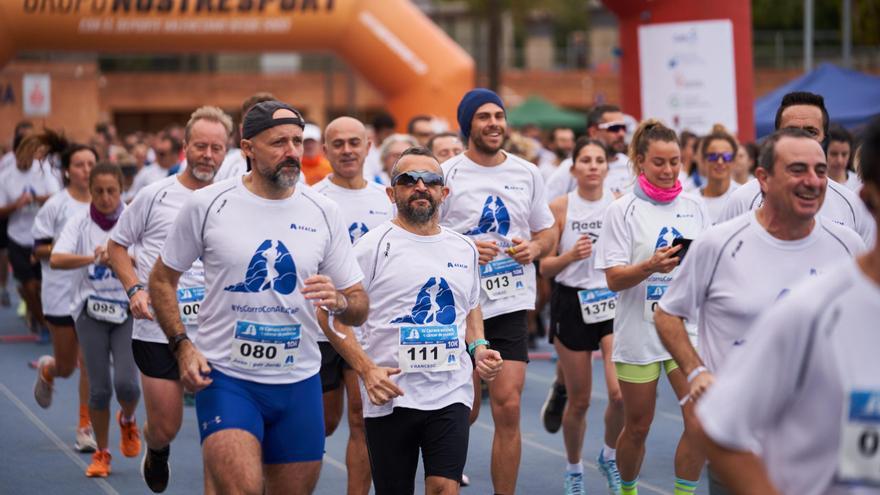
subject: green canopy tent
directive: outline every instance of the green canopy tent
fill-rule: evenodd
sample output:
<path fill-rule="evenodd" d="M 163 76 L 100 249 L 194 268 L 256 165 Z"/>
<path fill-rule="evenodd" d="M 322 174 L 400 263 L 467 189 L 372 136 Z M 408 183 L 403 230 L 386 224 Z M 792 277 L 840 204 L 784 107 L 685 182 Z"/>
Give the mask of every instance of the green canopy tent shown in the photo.
<path fill-rule="evenodd" d="M 507 120 L 510 125 L 517 127 L 532 124 L 546 130 L 558 127 L 567 127 L 579 132 L 585 130 L 586 124 L 586 116 L 582 113 L 563 109 L 544 99 L 539 96 L 532 95 L 517 107 L 509 111 L 507 115 Z"/>

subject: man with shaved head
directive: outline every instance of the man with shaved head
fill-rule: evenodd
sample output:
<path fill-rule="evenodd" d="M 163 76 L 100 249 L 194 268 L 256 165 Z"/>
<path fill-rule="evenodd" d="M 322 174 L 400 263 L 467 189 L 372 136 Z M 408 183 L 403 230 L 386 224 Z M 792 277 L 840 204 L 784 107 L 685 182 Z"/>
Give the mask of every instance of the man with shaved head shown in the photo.
<path fill-rule="evenodd" d="M 367 137 L 366 128 L 359 120 L 343 116 L 330 122 L 324 132 L 324 152 L 334 171 L 312 187 L 338 204 L 352 243 L 374 227 L 392 218 L 392 205 L 382 185 L 366 180 L 363 176 L 364 163 L 371 145 Z M 371 484 L 370 467 L 365 439 L 363 413 L 357 375 L 327 340 L 319 338 L 322 360 L 320 371 L 323 393 L 325 429 L 327 437 L 334 432 L 341 419 L 343 400 L 343 384 L 348 396 L 348 417 L 350 434 L 347 448 L 346 461 L 348 476 L 348 495 L 367 494 Z"/>

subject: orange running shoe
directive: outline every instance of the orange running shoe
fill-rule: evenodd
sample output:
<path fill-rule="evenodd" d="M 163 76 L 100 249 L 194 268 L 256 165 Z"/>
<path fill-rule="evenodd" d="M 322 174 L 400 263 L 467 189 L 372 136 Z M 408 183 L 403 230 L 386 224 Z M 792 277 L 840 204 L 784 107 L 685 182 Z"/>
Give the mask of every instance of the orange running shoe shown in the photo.
<path fill-rule="evenodd" d="M 127 457 L 135 457 L 139 455 L 141 448 L 141 444 L 139 431 L 136 423 L 133 419 L 130 423 L 123 423 L 122 418 L 122 412 L 121 410 L 117 412 L 117 421 L 120 427 L 121 433 L 120 449 L 123 455 Z"/>
<path fill-rule="evenodd" d="M 106 478 L 111 472 L 111 455 L 108 450 L 97 450 L 92 457 L 92 462 L 88 467 L 85 473 L 87 477 L 97 477 Z"/>

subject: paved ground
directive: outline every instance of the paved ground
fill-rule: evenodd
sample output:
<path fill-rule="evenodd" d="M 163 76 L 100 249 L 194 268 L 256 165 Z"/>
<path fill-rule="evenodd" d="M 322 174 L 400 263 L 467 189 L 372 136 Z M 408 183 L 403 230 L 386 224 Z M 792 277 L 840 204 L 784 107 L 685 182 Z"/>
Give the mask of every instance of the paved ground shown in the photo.
<path fill-rule="evenodd" d="M 0 430 L 3 447 L 0 451 L 0 493 L 17 494 L 150 494 L 138 472 L 139 458 L 123 458 L 118 447 L 118 428 L 111 428 L 112 475 L 105 480 L 87 479 L 83 473 L 90 458 L 88 454 L 79 454 L 72 449 L 77 415 L 75 380 L 57 380 L 53 406 L 46 411 L 38 407 L 33 398 L 34 371 L 27 366 L 27 362 L 52 351 L 49 345 L 0 342 Z M 535 360 L 529 365 L 524 397 L 522 420 L 523 436 L 523 455 L 518 487 L 521 494 L 543 494 L 562 493 L 562 479 L 565 463 L 561 434 L 549 435 L 541 425 L 539 412 L 554 374 L 554 364 L 547 360 Z M 640 485 L 642 494 L 671 494 L 674 479 L 672 469 L 674 449 L 682 428 L 676 401 L 665 381 L 660 391 L 657 416 L 649 440 Z M 186 408 L 183 428 L 172 447 L 172 483 L 166 494 L 199 494 L 202 486 L 201 462 L 194 409 Z M 463 495 L 492 493 L 488 467 L 493 427 L 487 406 L 471 431 L 469 457 L 466 471 L 473 485 L 462 490 Z M 593 463 L 601 445 L 603 412 L 605 400 L 601 365 L 597 362 L 594 367 L 595 382 L 601 386 L 594 396 L 589 414 L 585 453 L 587 465 L 586 477 L 588 493 L 605 493 L 605 486 Z M 344 452 L 347 430 L 343 424 L 327 442 L 325 461 L 316 493 L 337 495 L 345 492 Z M 11 309 L 0 308 L 0 336 L 25 335 L 24 325 Z M 696 493 L 708 493 L 704 482 Z M 138 420 L 143 421 L 143 408 L 139 407 Z M 423 493 L 423 485 L 417 482 L 417 493 Z M 549 346 L 543 345 L 541 350 L 549 352 Z"/>

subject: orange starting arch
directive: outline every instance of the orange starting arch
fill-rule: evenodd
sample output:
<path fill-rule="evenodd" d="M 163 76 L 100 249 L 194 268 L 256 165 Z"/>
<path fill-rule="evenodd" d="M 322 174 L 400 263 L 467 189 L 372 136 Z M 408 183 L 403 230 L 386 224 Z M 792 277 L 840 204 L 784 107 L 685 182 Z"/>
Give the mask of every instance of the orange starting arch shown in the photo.
<path fill-rule="evenodd" d="M 131 53 L 239 51 L 255 52 L 317 50 L 334 51 L 363 75 L 384 97 L 389 110 L 402 122 L 419 113 L 433 114 L 455 123 L 455 110 L 460 98 L 474 84 L 474 64 L 472 58 L 408 0 L 1 0 L 0 5 L 0 66 L 5 65 L 18 51 L 77 51 Z"/>

